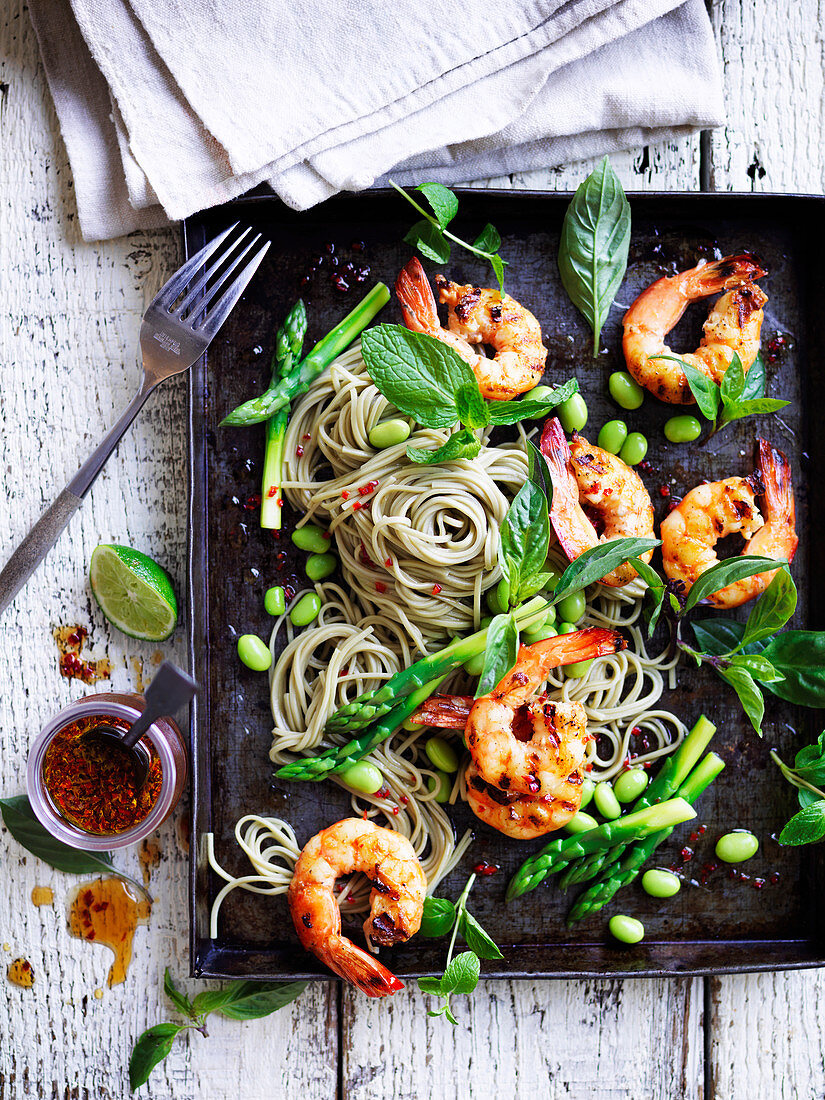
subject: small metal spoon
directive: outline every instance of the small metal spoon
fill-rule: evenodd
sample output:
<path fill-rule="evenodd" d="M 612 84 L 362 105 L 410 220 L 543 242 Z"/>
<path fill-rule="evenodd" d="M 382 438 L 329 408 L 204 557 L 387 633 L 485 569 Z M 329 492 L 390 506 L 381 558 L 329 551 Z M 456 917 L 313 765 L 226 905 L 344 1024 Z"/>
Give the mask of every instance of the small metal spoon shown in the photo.
<path fill-rule="evenodd" d="M 150 764 L 149 753 L 139 741 L 153 723 L 161 717 L 170 717 L 188 703 L 199 689 L 199 685 L 193 679 L 169 662 L 163 662 L 145 693 L 146 704 L 142 712 L 126 733 L 105 724 L 97 725 L 85 735 L 87 739 L 96 739 L 106 742 L 107 746 L 127 754 L 132 758 L 137 791 L 142 787 L 146 779 Z"/>

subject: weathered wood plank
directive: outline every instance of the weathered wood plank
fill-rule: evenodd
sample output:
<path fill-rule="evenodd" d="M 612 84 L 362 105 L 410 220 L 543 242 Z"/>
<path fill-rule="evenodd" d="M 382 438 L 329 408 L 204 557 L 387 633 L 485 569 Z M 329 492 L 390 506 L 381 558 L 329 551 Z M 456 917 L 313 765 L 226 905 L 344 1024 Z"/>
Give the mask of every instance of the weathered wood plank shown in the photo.
<path fill-rule="evenodd" d="M 548 1100 L 615 1100 L 627 1098 L 698 1100 L 702 1097 L 703 1047 L 701 1040 L 702 982 L 686 980 L 606 980 L 591 982 L 542 981 L 482 982 L 471 998 L 456 997 L 452 1005 L 461 1025 L 455 1029 L 443 1018 L 430 1019 L 425 1014 L 431 999 L 412 988 L 395 995 L 390 1002 L 368 1001 L 351 990 L 343 993 L 342 1100 L 416 1100 L 422 1096 L 461 1100 L 539 1096 Z"/>

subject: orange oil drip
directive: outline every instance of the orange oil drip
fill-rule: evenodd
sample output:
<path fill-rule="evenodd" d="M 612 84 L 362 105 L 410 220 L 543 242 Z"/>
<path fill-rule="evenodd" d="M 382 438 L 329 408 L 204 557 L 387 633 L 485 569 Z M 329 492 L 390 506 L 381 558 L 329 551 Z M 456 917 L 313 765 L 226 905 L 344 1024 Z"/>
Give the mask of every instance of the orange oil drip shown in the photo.
<path fill-rule="evenodd" d="M 69 911 L 70 932 L 75 937 L 96 943 L 102 943 L 113 951 L 115 957 L 107 979 L 109 987 L 122 983 L 125 979 L 132 955 L 134 935 L 138 924 L 147 924 L 152 904 L 146 899 L 138 899 L 129 887 L 115 876 L 98 879 L 77 889 Z"/>
<path fill-rule="evenodd" d="M 77 678 L 88 684 L 92 684 L 102 679 L 111 678 L 112 667 L 110 659 L 105 657 L 94 660 L 80 658 L 80 653 L 88 636 L 88 630 L 80 624 L 55 627 L 52 632 L 59 651 L 59 670 L 63 676 L 70 679 Z"/>

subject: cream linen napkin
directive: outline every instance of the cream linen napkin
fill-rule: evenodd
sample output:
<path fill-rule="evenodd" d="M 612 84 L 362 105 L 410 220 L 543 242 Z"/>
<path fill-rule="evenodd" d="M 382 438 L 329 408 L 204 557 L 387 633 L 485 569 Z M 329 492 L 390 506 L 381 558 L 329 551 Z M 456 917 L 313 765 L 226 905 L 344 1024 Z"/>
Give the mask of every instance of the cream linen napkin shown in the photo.
<path fill-rule="evenodd" d="M 722 122 L 721 83 L 704 0 L 500 0 L 492 8 L 486 0 L 128 0 L 30 0 L 30 8 L 75 179 L 81 230 L 87 239 L 108 237 L 177 218 L 227 200 L 266 180 L 289 205 L 303 209 L 338 191 L 363 189 L 397 165 L 406 180 L 436 177 L 450 182 L 553 164 Z"/>

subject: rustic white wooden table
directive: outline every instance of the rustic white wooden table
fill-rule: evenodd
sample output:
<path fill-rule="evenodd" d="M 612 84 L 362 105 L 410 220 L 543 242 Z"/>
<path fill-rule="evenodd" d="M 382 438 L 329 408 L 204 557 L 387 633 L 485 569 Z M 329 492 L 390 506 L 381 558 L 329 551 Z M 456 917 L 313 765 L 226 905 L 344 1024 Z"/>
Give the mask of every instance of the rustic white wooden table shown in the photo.
<path fill-rule="evenodd" d="M 387 1002 L 372 1002 L 330 983 L 315 984 L 295 1005 L 265 1020 L 241 1024 L 216 1018 L 208 1038 L 180 1042 L 142 1094 L 156 1098 L 212 1100 L 426 1098 L 542 1097 L 719 1100 L 804 1100 L 825 1095 L 825 1057 L 818 1009 L 825 997 L 825 976 L 817 971 L 708 980 L 484 983 L 460 1015 L 468 1025 L 455 1030 L 426 1016 L 424 998 L 411 988 Z M 4 559 L 129 398 L 137 382 L 136 334 L 143 307 L 179 261 L 178 231 L 141 233 L 103 244 L 84 244 L 78 235 L 70 174 L 24 0 L 6 0 L 0 10 L 0 465 L 6 518 L 0 528 L 0 561 Z M 132 1042 L 142 1029 L 171 1015 L 161 990 L 163 969 L 188 974 L 186 862 L 178 821 L 160 833 L 161 863 L 150 872 L 156 901 L 149 926 L 137 930 L 134 962 L 124 985 L 106 989 L 110 952 L 69 937 L 65 905 L 74 880 L 32 859 L 3 830 L 0 899 L 0 984 L 8 1010 L 0 1013 L 0 1097 L 113 1098 L 128 1095 L 126 1066 Z M 91 551 L 101 540 L 129 543 L 162 558 L 183 587 L 185 579 L 186 465 L 185 379 L 176 379 L 153 398 L 54 551 L 0 625 L 0 795 L 21 792 L 28 742 L 49 714 L 87 689 L 59 676 L 52 626 L 79 621 L 89 627 L 92 653 L 110 655 L 116 688 L 132 687 L 155 650 L 109 632 L 87 589 L 86 569 Z M 725 68 L 729 124 L 713 133 L 613 158 L 627 190 L 825 191 L 823 13 L 821 0 L 712 0 L 712 16 Z M 579 163 L 494 183 L 570 190 L 590 169 Z M 29 991 L 4 982 L 5 965 L 18 955 L 31 960 L 37 979 Z M 51 885 L 55 904 L 34 907 L 32 887 Z M 184 660 L 184 630 L 163 651 Z M 130 850 L 117 863 L 136 874 L 138 855 Z"/>

